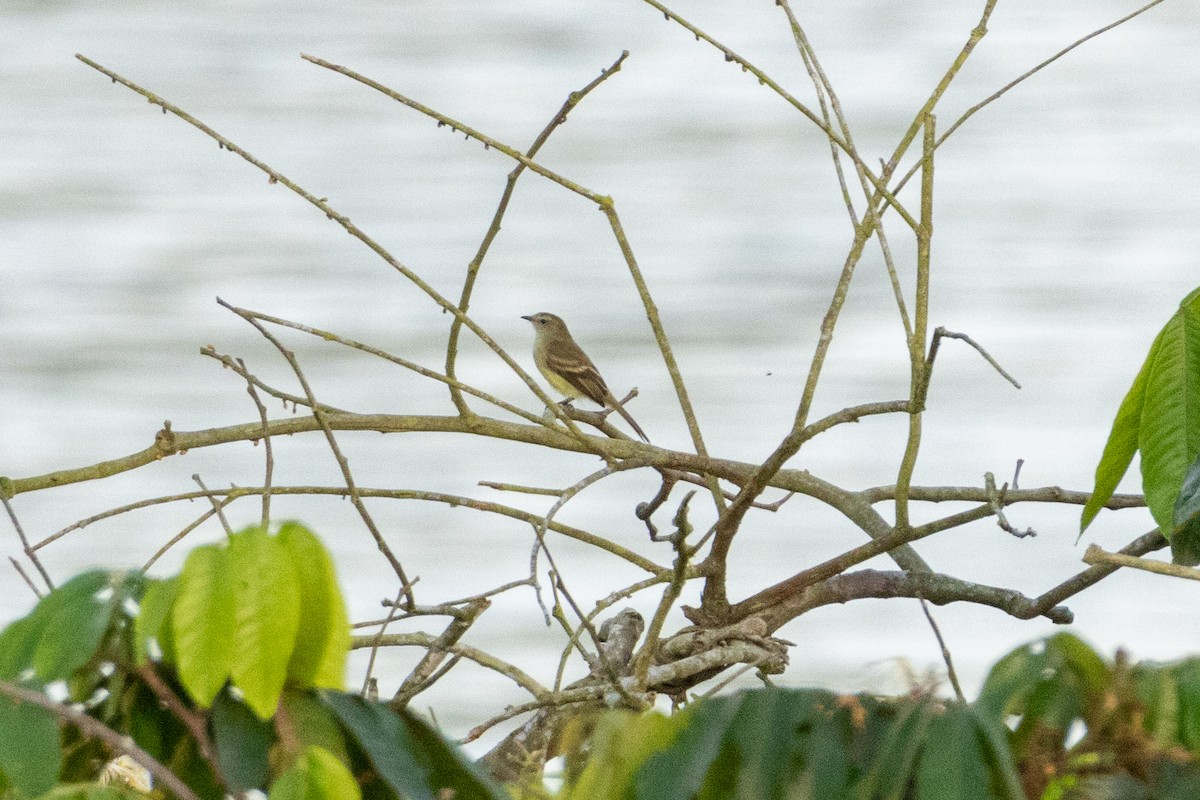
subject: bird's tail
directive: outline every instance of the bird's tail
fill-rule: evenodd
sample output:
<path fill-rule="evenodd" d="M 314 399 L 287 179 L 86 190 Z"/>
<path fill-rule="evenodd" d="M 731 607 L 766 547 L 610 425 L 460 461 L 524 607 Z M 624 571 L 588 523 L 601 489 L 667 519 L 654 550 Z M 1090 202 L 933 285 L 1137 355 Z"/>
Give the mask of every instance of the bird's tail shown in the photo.
<path fill-rule="evenodd" d="M 644 442 L 649 443 L 651 442 L 638 424 L 615 397 L 611 397 L 611 404 L 612 406 L 632 428 Z"/>

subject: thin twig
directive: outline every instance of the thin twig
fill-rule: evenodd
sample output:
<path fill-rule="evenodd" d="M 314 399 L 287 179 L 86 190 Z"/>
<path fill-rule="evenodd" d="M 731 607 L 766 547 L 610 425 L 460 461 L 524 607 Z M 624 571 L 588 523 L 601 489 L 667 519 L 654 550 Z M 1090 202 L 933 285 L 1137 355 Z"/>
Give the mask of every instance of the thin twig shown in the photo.
<path fill-rule="evenodd" d="M 932 614 L 924 597 L 919 597 L 920 606 L 938 642 L 942 657 L 947 669 L 947 674 L 959 703 L 965 704 L 966 700 L 957 676 L 950 653 L 940 630 Z"/>
<path fill-rule="evenodd" d="M 0 692 L 16 701 L 32 704 L 47 710 L 66 723 L 74 726 L 84 735 L 101 741 L 114 751 L 128 756 L 149 772 L 159 784 L 175 795 L 178 800 L 199 800 L 198 796 L 181 780 L 164 765 L 135 743 L 131 737 L 119 733 L 79 709 L 54 702 L 40 692 L 25 688 L 8 681 L 0 680 Z"/>
<path fill-rule="evenodd" d="M 33 593 L 37 599 L 41 599 L 43 595 L 17 560 L 10 556 L 9 559 L 11 564 Z"/>
<path fill-rule="evenodd" d="M 227 536 L 233 536 L 233 530 L 228 520 L 224 515 L 223 504 L 218 502 L 216 498 L 204 483 L 199 474 L 192 474 L 193 481 L 199 485 L 204 495 L 208 498 L 212 505 L 214 512 L 218 518 Z"/>
<path fill-rule="evenodd" d="M 271 489 L 274 466 L 273 450 L 266 407 L 261 401 L 253 381 L 247 380 L 247 392 L 254 403 L 259 415 L 263 431 L 264 459 L 264 475 L 261 510 L 260 528 L 264 531 L 269 530 Z M 244 361 L 239 358 L 238 363 L 244 374 L 247 372 Z"/>
<path fill-rule="evenodd" d="M 25 533 L 8 497 L 0 497 L 12 524 L 17 533 L 25 554 L 41 575 L 47 587 L 52 590 L 56 587 L 36 554 L 36 548 L 31 548 Z M 35 587 L 35 593 L 40 594 Z"/>
<path fill-rule="evenodd" d="M 1200 569 L 1183 565 L 1142 558 L 1126 554 L 1109 552 L 1095 544 L 1090 544 L 1083 557 L 1084 562 L 1091 565 L 1110 565 L 1120 567 L 1127 567 L 1169 576 L 1196 580 L 1200 580 Z"/>
<path fill-rule="evenodd" d="M 257 319 L 245 313 L 217 297 L 217 303 L 238 315 L 250 324 L 274 346 L 291 368 L 309 401 L 312 414 L 323 432 L 349 491 L 349 497 L 374 540 L 378 549 L 388 562 L 401 583 L 408 605 L 416 605 L 410 582 L 400 562 L 390 548 L 358 492 L 348 461 L 342 452 L 325 413 L 320 409 L 313 391 L 294 354 Z"/>
<path fill-rule="evenodd" d="M 468 311 L 473 289 L 483 262 L 493 241 L 498 234 L 517 181 L 526 168 L 525 163 L 519 163 L 508 175 L 506 185 L 493 218 L 475 255 L 469 263 L 458 305 L 459 310 L 465 315 Z M 629 53 L 624 50 L 619 57 L 595 79 L 579 90 L 572 92 L 559 110 L 536 138 L 525 154 L 528 159 L 533 159 L 555 129 L 566 122 L 569 114 L 584 97 L 619 70 Z M 448 339 L 445 368 L 447 377 L 452 381 L 456 379 L 456 362 L 458 351 L 458 341 L 462 324 L 456 316 L 452 322 Z M 450 383 L 451 398 L 461 414 L 470 416 L 471 412 L 457 385 Z"/>

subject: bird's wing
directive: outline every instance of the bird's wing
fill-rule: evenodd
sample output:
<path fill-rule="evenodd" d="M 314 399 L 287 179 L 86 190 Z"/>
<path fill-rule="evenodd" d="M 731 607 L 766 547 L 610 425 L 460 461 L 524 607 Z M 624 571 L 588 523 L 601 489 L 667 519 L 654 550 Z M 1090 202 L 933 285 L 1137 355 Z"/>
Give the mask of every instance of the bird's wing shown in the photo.
<path fill-rule="evenodd" d="M 562 377 L 592 401 L 603 407 L 609 406 L 611 394 L 606 384 L 593 363 L 579 347 L 572 342 L 572 347 L 557 349 L 546 353 L 546 366 Z"/>

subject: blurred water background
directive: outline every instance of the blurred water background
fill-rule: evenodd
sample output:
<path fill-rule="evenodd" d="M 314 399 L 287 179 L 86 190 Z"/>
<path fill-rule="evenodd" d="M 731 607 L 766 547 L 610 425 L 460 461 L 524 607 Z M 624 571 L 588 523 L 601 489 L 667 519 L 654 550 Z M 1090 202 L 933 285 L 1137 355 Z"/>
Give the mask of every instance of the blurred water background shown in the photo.
<path fill-rule="evenodd" d="M 579 106 L 538 157 L 555 171 L 614 199 L 669 334 L 713 454 L 760 461 L 787 430 L 851 231 L 821 134 L 785 102 L 648 6 L 629 0 L 326 3 L 296 0 L 83 3 L 5 0 L 0 18 L 0 474 L 20 478 L 124 455 L 147 446 L 165 418 L 186 431 L 258 419 L 239 379 L 197 353 L 203 344 L 243 358 L 265 380 L 294 389 L 287 367 L 250 327 L 216 305 L 214 298 L 350 335 L 440 370 L 449 318 L 366 248 L 297 197 L 184 124 L 73 59 L 79 51 L 179 105 L 336 207 L 446 295 L 454 298 L 513 164 L 357 83 L 301 61 L 301 51 L 346 65 L 523 150 L 568 95 L 629 49 L 625 68 Z M 949 342 L 938 359 L 916 483 L 979 486 L 988 470 L 1004 481 L 1023 458 L 1022 485 L 1086 489 L 1117 406 L 1158 329 L 1198 281 L 1200 150 L 1200 19 L 1186 3 L 1170 2 L 1087 44 L 978 114 L 938 151 L 931 323 L 972 334 L 1024 384 L 1013 390 L 968 348 Z M 531 370 L 526 313 L 549 309 L 565 317 L 617 392 L 640 387 L 631 409 L 656 444 L 687 449 L 690 442 L 631 280 L 603 217 L 592 204 L 531 173 L 523 177 L 475 292 L 473 316 Z M 983 2 L 911 3 L 862 0 L 797 6 L 866 158 L 886 157 L 976 24 Z M 342 434 L 359 486 L 441 490 L 544 511 L 551 501 L 481 489 L 478 480 L 564 486 L 596 468 L 596 460 L 455 436 Z M 902 690 L 904 667 L 940 668 L 936 645 L 915 601 L 868 601 L 814 611 L 780 632 L 797 643 L 784 684 Z M 1114 549 L 1153 527 L 1145 511 L 1105 512 L 1077 546 L 1078 508 L 1016 506 L 1009 519 L 1040 534 L 1018 542 L 987 521 L 921 543 L 920 551 L 939 570 L 1035 595 L 1077 571 L 1086 542 Z M 524 575 L 533 534 L 516 522 L 422 502 L 374 501 L 369 505 L 430 604 Z M 968 108 L 1063 46 L 1134 9 L 1120 0 L 1001 1 L 987 35 L 938 110 L 942 130 Z M 906 397 L 908 373 L 898 317 L 878 255 L 862 262 L 817 397 L 814 417 L 851 404 Z M 1078 632 L 1100 648 L 1165 659 L 1197 651 L 1196 586 L 1143 574 L 1119 574 L 1070 601 Z M 200 450 L 110 479 L 18 496 L 13 505 L 32 539 L 124 502 L 194 489 L 193 472 L 211 486 L 261 483 L 263 451 L 246 444 Z M 798 497 L 778 514 L 754 514 L 733 551 L 734 598 L 861 542 L 861 533 L 815 503 Z M 388 365 L 310 337 L 288 336 L 321 399 L 354 411 L 451 413 L 444 391 Z M 760 66 L 807 103 L 813 97 L 783 15 L 772 2 L 680 2 L 675 9 Z M 305 519 L 330 543 L 356 619 L 376 618 L 396 582 L 346 501 L 276 498 L 274 516 Z M 91 565 L 137 565 L 206 507 L 193 502 L 134 513 L 75 532 L 41 552 L 57 580 Z M 817 438 L 791 464 L 853 489 L 894 482 L 904 436 L 903 419 L 876 417 Z M 502 596 L 467 639 L 552 682 L 562 635 L 544 625 L 531 591 Z M 1004 649 L 1054 629 L 962 603 L 936 611 L 970 693 Z M 665 561 L 631 511 L 655 490 L 654 474 L 635 473 L 584 492 L 559 517 Z M 468 664 L 422 700 L 454 735 L 522 695 L 503 679 Z M 338 484 L 341 478 L 321 436 L 277 440 L 277 484 Z M 558 544 L 565 580 L 585 603 L 639 574 L 583 547 Z M 459 365 L 464 380 L 537 412 L 538 402 L 487 348 L 467 339 Z M 25 613 L 33 598 L 15 572 L 0 569 L 0 623 Z M 387 652 L 379 668 L 383 693 L 392 692 L 416 653 Z M 906 278 L 911 279 L 913 246 L 893 216 L 889 229 Z M 258 521 L 256 501 L 231 506 L 235 526 Z M 4 521 L 0 548 L 19 558 L 18 538 Z M 222 537 L 212 522 L 190 536 L 191 545 Z M 162 575 L 179 568 L 181 547 L 154 568 Z M 694 522 L 703 530 L 713 514 L 697 501 Z M 916 510 L 919 521 L 955 510 L 947 506 Z"/>

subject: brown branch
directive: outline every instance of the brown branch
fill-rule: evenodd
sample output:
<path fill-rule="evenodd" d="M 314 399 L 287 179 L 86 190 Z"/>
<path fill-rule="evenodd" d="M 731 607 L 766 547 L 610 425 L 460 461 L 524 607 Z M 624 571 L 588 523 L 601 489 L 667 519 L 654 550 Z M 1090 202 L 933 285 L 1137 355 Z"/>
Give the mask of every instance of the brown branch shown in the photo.
<path fill-rule="evenodd" d="M 939 606 L 954 602 L 966 602 L 993 607 L 1021 620 L 1041 615 L 1058 624 L 1068 624 L 1074 619 L 1070 610 L 1062 606 L 1040 609 L 1037 599 L 1032 599 L 1014 590 L 978 584 L 937 573 L 915 573 L 867 569 L 832 577 L 809 585 L 773 603 L 743 603 L 733 608 L 737 618 L 759 617 L 766 622 L 768 632 L 774 631 L 796 617 L 822 606 L 869 598 L 922 598 Z"/>

